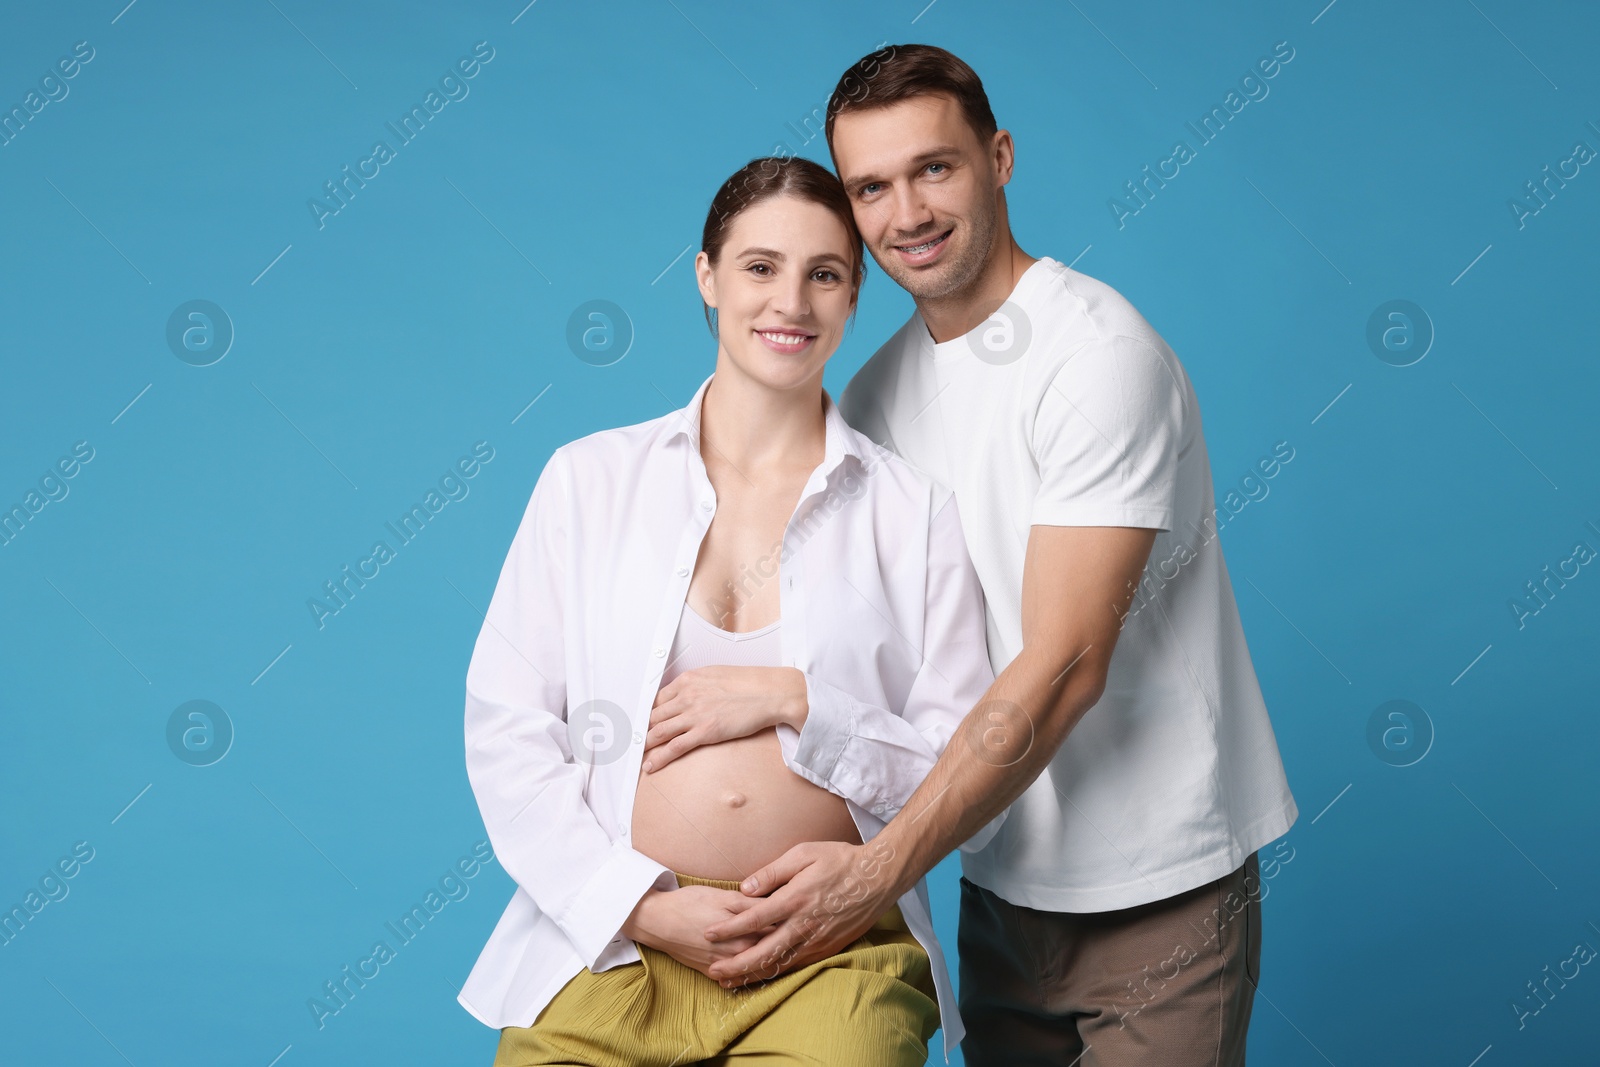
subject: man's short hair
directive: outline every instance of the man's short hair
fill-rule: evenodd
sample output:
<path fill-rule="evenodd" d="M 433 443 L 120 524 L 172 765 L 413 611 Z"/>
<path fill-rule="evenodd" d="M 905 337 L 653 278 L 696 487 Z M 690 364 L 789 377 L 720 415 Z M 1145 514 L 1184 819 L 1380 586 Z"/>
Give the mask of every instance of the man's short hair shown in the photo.
<path fill-rule="evenodd" d="M 930 44 L 888 45 L 861 58 L 843 73 L 828 103 L 824 132 L 832 154 L 835 122 L 838 114 L 886 107 L 916 96 L 944 94 L 953 98 L 981 143 L 989 140 L 999 129 L 980 79 L 970 66 L 949 51 Z"/>

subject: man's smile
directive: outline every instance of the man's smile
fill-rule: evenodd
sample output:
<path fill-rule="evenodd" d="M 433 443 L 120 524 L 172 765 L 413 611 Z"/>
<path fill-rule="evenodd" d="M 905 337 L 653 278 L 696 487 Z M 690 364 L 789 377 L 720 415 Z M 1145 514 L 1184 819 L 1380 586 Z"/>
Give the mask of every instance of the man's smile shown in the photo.
<path fill-rule="evenodd" d="M 939 255 L 953 230 L 951 229 L 918 244 L 897 244 L 892 246 L 899 252 L 904 262 L 913 265 L 919 265 L 930 261 Z"/>

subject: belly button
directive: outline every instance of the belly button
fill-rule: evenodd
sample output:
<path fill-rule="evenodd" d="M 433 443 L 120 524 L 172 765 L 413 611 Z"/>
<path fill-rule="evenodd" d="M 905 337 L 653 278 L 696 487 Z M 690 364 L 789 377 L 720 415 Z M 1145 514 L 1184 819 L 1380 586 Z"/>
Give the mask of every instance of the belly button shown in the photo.
<path fill-rule="evenodd" d="M 724 796 L 725 802 L 731 807 L 737 808 L 742 806 L 746 803 L 746 798 L 742 793 L 736 792 L 730 792 Z"/>

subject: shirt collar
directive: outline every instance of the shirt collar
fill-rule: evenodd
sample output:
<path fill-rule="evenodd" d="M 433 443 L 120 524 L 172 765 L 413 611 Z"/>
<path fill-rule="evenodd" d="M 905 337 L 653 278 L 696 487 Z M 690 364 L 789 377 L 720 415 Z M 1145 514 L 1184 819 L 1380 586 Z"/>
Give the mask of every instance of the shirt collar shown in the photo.
<path fill-rule="evenodd" d="M 1052 277 L 1061 278 L 1067 268 L 1057 260 L 1048 256 L 1041 256 L 1018 277 L 1004 302 L 1020 306 L 1025 313 L 1033 311 L 1035 291 Z M 958 346 L 955 342 L 965 342 L 977 330 L 984 328 L 990 320 L 980 323 L 967 333 L 943 342 L 935 342 L 918 307 L 913 313 L 912 320 L 914 335 L 918 344 L 926 351 L 955 353 L 963 349 L 964 345 Z"/>
<path fill-rule="evenodd" d="M 866 464 L 867 460 L 852 430 L 840 412 L 835 400 L 823 389 L 825 426 L 825 455 L 819 473 L 826 477 L 848 456 L 854 456 L 859 464 Z M 704 380 L 688 404 L 667 417 L 660 443 L 663 447 L 672 445 L 681 440 L 687 440 L 693 447 L 697 456 L 700 452 L 700 440 L 701 412 L 704 396 L 715 374 Z"/>

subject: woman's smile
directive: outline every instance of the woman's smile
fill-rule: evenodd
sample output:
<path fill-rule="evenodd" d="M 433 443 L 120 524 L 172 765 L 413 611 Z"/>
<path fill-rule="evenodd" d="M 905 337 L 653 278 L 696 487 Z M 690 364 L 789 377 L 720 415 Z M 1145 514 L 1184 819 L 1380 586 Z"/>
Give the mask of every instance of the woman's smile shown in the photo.
<path fill-rule="evenodd" d="M 770 349 L 785 354 L 796 354 L 806 349 L 816 337 L 814 333 L 789 328 L 783 329 L 758 329 L 754 331 Z"/>

